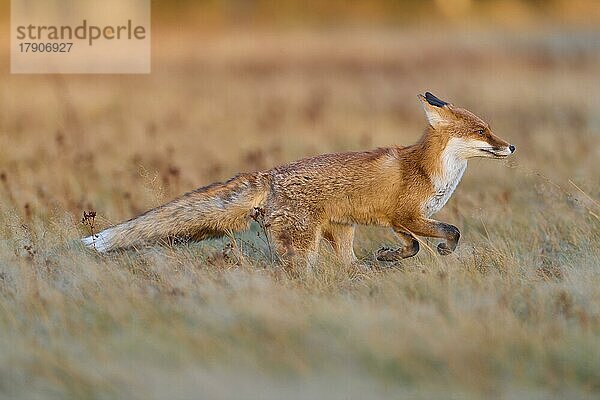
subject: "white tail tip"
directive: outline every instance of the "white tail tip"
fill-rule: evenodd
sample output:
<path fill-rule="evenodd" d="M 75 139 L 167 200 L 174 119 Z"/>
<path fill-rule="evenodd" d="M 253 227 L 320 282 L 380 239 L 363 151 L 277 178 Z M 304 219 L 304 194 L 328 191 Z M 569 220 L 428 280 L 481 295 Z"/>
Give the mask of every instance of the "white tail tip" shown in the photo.
<path fill-rule="evenodd" d="M 86 247 L 90 248 L 102 253 L 107 251 L 110 249 L 110 245 L 109 241 L 110 237 L 110 233 L 105 230 L 97 234 L 80 239 Z"/>

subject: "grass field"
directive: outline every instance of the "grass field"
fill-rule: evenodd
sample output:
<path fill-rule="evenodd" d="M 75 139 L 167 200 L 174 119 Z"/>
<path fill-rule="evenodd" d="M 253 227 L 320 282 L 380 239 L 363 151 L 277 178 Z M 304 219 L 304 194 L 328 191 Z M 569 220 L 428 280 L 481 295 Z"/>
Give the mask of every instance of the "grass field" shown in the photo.
<path fill-rule="evenodd" d="M 0 101 L 0 398 L 111 399 L 257 398 L 268 399 L 596 398 L 600 393 L 600 161 L 600 35 L 594 30 L 541 30 L 525 34 L 424 32 L 416 30 L 346 30 L 243 33 L 186 36 L 176 31 L 154 32 L 153 74 L 146 76 L 2 76 Z M 463 234 L 457 253 L 443 258 L 423 247 L 418 256 L 395 264 L 375 263 L 372 253 L 382 245 L 393 245 L 395 239 L 387 230 L 361 227 L 354 247 L 362 265 L 342 266 L 323 247 L 323 260 L 312 273 L 271 264 L 261 230 L 207 243 L 148 248 L 103 256 L 84 249 L 76 239 L 90 233 L 81 220 L 84 211 L 96 210 L 95 231 L 132 216 L 188 190 L 244 171 L 260 169 L 318 153 L 413 143 L 421 134 L 425 121 L 415 95 L 427 89 L 486 118 L 498 135 L 517 145 L 516 155 L 507 161 L 473 160 L 456 193 L 438 218 L 458 226 Z"/>

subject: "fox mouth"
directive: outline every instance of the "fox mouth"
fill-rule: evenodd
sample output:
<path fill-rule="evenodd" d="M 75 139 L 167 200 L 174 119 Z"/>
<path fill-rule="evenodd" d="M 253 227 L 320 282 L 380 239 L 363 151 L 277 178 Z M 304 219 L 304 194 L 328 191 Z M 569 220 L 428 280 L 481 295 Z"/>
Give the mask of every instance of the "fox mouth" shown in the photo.
<path fill-rule="evenodd" d="M 511 153 L 506 153 L 504 150 L 492 148 L 480 148 L 479 150 L 483 152 L 491 154 L 494 158 L 504 158 L 508 157 Z"/>

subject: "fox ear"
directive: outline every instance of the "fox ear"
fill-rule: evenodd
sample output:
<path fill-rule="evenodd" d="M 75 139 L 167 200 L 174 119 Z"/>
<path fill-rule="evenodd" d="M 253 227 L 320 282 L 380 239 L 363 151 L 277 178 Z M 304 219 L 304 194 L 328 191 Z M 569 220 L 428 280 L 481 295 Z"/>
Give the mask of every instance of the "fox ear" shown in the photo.
<path fill-rule="evenodd" d="M 450 104 L 438 98 L 429 92 L 424 95 L 419 94 L 418 97 L 421 102 L 430 125 L 435 128 L 436 127 L 448 124 L 452 118 L 452 113 L 449 108 Z"/>

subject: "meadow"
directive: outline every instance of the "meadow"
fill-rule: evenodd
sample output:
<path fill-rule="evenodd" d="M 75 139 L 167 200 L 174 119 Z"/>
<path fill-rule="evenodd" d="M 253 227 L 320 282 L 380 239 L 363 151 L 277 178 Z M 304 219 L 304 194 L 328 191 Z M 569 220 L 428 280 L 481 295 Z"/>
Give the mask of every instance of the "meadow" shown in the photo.
<path fill-rule="evenodd" d="M 125 76 L 3 75 L 0 95 L 0 398 L 89 399 L 233 398 L 290 399 L 596 398 L 600 393 L 600 94 L 600 36 L 593 30 L 542 29 L 525 33 L 469 32 L 379 29 L 225 32 L 193 36 L 175 30 L 153 31 L 153 74 Z M 456 253 L 443 258 L 423 245 L 418 256 L 395 263 L 377 263 L 372 255 L 381 245 L 394 246 L 394 236 L 385 229 L 361 227 L 354 247 L 361 264 L 344 267 L 324 245 L 322 262 L 311 272 L 272 263 L 262 230 L 255 224 L 248 233 L 209 242 L 144 248 L 101 256 L 84 248 L 77 239 L 90 233 L 90 222 L 82 223 L 83 212 L 95 211 L 94 231 L 118 222 L 199 186 L 226 179 L 238 172 L 262 169 L 314 154 L 412 143 L 420 137 L 426 123 L 415 94 L 427 91 L 483 116 L 499 136 L 516 144 L 517 152 L 509 160 L 473 160 L 451 201 L 436 217 L 460 227 L 463 236 Z M 8 58 L 0 59 L 6 71 Z"/>

